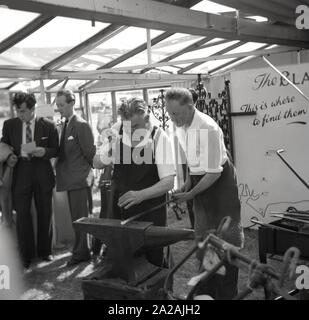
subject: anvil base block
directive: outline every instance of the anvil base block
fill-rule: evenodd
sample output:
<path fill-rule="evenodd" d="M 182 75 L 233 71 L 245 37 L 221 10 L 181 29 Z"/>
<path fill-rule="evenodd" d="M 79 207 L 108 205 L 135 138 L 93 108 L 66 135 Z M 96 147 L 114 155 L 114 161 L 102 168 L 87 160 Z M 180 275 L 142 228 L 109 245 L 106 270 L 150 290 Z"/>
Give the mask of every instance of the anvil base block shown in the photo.
<path fill-rule="evenodd" d="M 82 281 L 82 288 L 85 300 L 165 300 L 166 298 L 163 289 L 165 280 L 168 274 L 169 270 L 162 268 L 159 272 L 154 275 L 140 284 L 136 286 L 129 286 L 125 281 L 118 278 L 114 279 L 104 279 L 96 280 L 86 279 Z"/>

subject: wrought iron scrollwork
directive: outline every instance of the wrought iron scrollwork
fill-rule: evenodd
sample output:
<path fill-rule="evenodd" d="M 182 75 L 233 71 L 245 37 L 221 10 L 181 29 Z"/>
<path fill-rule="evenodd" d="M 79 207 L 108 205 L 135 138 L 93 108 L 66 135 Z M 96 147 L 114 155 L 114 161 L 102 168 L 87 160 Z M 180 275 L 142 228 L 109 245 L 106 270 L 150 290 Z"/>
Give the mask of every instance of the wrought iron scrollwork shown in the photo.
<path fill-rule="evenodd" d="M 150 107 L 150 109 L 155 118 L 160 122 L 160 125 L 159 126 L 164 130 L 165 130 L 169 127 L 168 122 L 170 119 L 166 109 L 166 103 L 165 98 L 164 91 L 162 88 L 160 91 L 160 95 L 156 98 L 153 99 L 153 103 Z"/>

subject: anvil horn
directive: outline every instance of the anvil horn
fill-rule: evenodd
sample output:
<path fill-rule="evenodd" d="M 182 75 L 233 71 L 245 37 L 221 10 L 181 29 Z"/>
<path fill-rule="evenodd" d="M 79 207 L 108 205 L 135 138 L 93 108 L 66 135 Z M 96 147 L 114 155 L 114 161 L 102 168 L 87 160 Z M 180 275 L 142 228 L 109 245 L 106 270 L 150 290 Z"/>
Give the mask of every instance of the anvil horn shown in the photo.
<path fill-rule="evenodd" d="M 153 225 L 148 227 L 145 231 L 145 247 L 162 247 L 170 245 L 178 242 L 184 240 L 193 240 L 194 238 L 194 232 L 193 230 L 185 229 L 175 229 L 166 227 L 154 226 Z"/>

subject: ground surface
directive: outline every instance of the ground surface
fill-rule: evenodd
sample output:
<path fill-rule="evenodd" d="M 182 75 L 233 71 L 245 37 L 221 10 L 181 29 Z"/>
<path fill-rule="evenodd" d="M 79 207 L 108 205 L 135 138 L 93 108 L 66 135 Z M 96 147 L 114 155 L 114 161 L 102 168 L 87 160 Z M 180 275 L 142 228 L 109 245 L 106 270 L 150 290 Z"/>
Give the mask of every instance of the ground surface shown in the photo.
<path fill-rule="evenodd" d="M 24 287 L 22 299 L 50 299 L 54 300 L 77 299 L 83 299 L 81 287 L 81 279 L 93 271 L 93 265 L 85 263 L 75 267 L 67 268 L 65 264 L 70 259 L 70 251 L 66 248 L 55 250 L 55 260 L 52 262 L 35 262 L 29 272 L 24 275 Z M 193 256 L 176 272 L 174 280 L 174 294 L 183 297 L 188 293 L 190 288 L 187 284 L 188 280 L 193 276 L 197 274 L 197 260 Z M 257 230 L 245 230 L 245 248 L 241 251 L 250 258 L 258 259 L 257 234 Z M 173 260 L 177 263 L 189 250 L 193 245 L 192 241 L 178 243 L 172 246 Z M 188 228 L 190 225 L 188 215 L 183 215 L 181 220 L 177 220 L 173 211 L 169 209 L 168 220 L 170 227 L 183 227 Z M 239 289 L 241 290 L 245 288 L 247 284 L 248 275 L 246 271 L 241 271 L 239 279 Z M 249 299 L 263 299 L 263 290 L 261 289 L 250 295 Z M 280 262 L 273 260 L 268 261 L 278 270 L 280 270 Z M 95 199 L 95 212 L 99 211 L 99 199 Z M 293 288 L 293 283 L 287 283 L 287 288 Z"/>

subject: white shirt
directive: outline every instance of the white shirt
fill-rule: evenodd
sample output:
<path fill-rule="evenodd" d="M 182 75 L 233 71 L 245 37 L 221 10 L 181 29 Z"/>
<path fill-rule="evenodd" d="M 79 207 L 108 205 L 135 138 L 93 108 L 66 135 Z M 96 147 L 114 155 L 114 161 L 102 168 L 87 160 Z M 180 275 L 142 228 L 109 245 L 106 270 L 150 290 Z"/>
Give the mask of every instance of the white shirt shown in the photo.
<path fill-rule="evenodd" d="M 226 161 L 228 159 L 222 131 L 218 124 L 209 116 L 195 109 L 193 120 L 189 127 L 184 126 L 176 128 L 176 134 L 185 153 L 189 169 L 191 175 L 202 175 L 206 173 L 218 173 L 223 171 L 223 165 Z"/>
<path fill-rule="evenodd" d="M 27 124 L 28 123 L 24 122 L 22 124 L 22 144 L 26 144 L 26 132 Z M 33 119 L 28 122 L 30 122 L 30 126 L 32 135 L 32 141 L 34 141 L 34 135 L 35 125 L 35 121 L 36 117 L 33 118 Z M 22 151 L 21 152 L 21 156 L 24 157 L 28 157 L 28 154 Z"/>
<path fill-rule="evenodd" d="M 159 179 L 162 179 L 168 176 L 175 176 L 176 174 L 173 157 L 171 142 L 166 133 L 160 128 L 158 128 L 155 133 L 153 139 L 155 142 L 155 162 L 157 166 Z M 114 162 L 115 159 L 108 156 L 108 152 L 110 149 L 110 145 L 105 141 L 98 151 L 97 157 L 99 156 L 101 162 L 107 164 L 111 161 Z M 147 134 L 144 138 L 136 147 L 144 147 L 147 143 L 152 142 L 150 137 L 152 129 L 147 130 Z M 119 132 L 121 126 L 121 122 L 117 122 L 110 128 L 116 136 L 116 139 L 120 139 Z M 125 145 L 131 147 L 131 137 L 127 135 L 125 129 L 123 129 L 123 134 L 122 138 Z"/>

